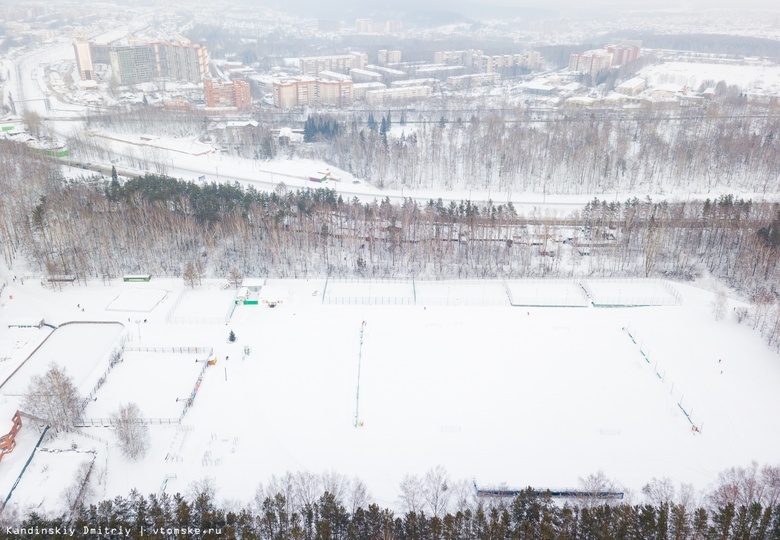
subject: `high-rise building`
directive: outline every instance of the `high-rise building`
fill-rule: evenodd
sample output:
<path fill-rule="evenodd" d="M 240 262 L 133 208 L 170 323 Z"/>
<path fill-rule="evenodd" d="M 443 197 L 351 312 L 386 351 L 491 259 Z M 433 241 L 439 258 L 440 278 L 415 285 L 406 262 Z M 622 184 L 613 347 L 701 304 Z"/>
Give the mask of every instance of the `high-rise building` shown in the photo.
<path fill-rule="evenodd" d="M 639 45 L 633 44 L 628 44 L 626 45 L 609 45 L 606 47 L 606 51 L 612 54 L 612 67 L 624 65 L 638 59 L 641 49 Z"/>
<path fill-rule="evenodd" d="M 154 49 L 152 45 L 148 44 L 142 44 L 138 45 L 132 45 L 116 46 L 112 47 L 109 54 L 113 73 L 117 78 L 119 84 L 126 85 L 130 85 L 147 82 L 154 80 L 157 74 Z"/>
<path fill-rule="evenodd" d="M 74 47 L 77 63 L 83 80 L 94 78 L 92 64 L 110 64 L 113 72 L 120 84 L 131 85 L 161 79 L 199 83 L 208 75 L 208 53 L 205 47 L 184 42 L 175 42 L 134 43 L 126 45 L 102 45 L 76 40 Z"/>
<path fill-rule="evenodd" d="M 90 43 L 86 41 L 76 41 L 74 44 L 74 49 L 76 57 L 77 67 L 82 80 L 86 81 L 89 80 L 93 80 L 93 73 L 94 73 Z"/>
<path fill-rule="evenodd" d="M 579 73 L 595 76 L 599 73 L 609 70 L 612 64 L 612 54 L 605 50 L 599 49 L 577 54 L 571 54 L 569 62 L 569 70 Z"/>
<path fill-rule="evenodd" d="M 194 45 L 179 43 L 160 42 L 154 43 L 155 59 L 158 78 L 197 83 L 201 82 L 208 73 L 208 56 L 206 48 L 199 45 Z"/>

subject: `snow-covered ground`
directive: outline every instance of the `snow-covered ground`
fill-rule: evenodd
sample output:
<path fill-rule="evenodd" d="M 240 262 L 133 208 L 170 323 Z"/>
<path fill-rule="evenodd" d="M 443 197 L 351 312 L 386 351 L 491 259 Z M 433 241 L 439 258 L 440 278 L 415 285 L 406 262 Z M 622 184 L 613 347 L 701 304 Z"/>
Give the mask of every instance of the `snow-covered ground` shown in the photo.
<path fill-rule="evenodd" d="M 680 88 L 685 87 L 691 92 L 696 92 L 704 82 L 709 86 L 714 86 L 720 81 L 725 81 L 727 85 L 736 85 L 744 92 L 769 95 L 777 95 L 780 91 L 780 66 L 768 65 L 735 65 L 708 63 L 682 62 L 667 62 L 645 68 L 639 72 L 638 76 L 646 79 L 649 87 L 672 84 Z"/>
<path fill-rule="evenodd" d="M 780 393 L 780 360 L 748 325 L 740 325 L 732 318 L 714 321 L 711 292 L 679 283 L 585 280 L 593 294 L 645 297 L 664 293 L 670 305 L 627 308 L 512 307 L 509 303 L 559 303 L 561 298 L 580 304 L 585 294 L 575 281 L 395 282 L 353 283 L 318 280 L 269 280 L 266 286 L 285 299 L 275 307 L 238 305 L 228 323 L 169 324 L 166 319 L 174 301 L 168 298 L 141 315 L 149 321 L 127 324 L 127 313 L 104 309 L 121 291 L 171 290 L 196 311 L 233 294 L 212 280 L 182 294 L 182 282 L 153 278 L 149 284 L 67 285 L 61 291 L 45 289 L 34 279 L 6 287 L 0 323 L 19 315 L 34 302 L 42 302 L 47 319 L 61 323 L 83 314 L 74 307 L 76 297 L 88 303 L 93 319 L 124 321 L 128 347 L 161 348 L 197 346 L 213 349 L 217 364 L 206 368 L 201 385 L 196 385 L 204 354 L 129 351 L 113 369 L 83 416 L 104 419 L 120 404 L 135 400 L 147 418 L 174 418 L 183 410 L 180 402 L 196 388 L 196 396 L 181 425 L 150 425 L 151 445 L 144 461 L 128 462 L 121 456 L 110 427 L 81 428 L 109 443 L 90 442 L 98 453 L 97 466 L 108 468 L 94 495 L 107 498 L 136 488 L 143 492 L 186 492 L 191 482 L 214 477 L 218 497 L 249 501 L 259 483 L 286 471 L 337 472 L 363 479 L 378 503 L 397 507 L 398 485 L 405 474 L 421 474 L 441 464 L 454 479 L 471 479 L 482 485 L 573 487 L 579 479 L 600 470 L 634 492 L 653 477 L 667 477 L 705 489 L 723 469 L 751 462 L 775 463 L 780 442 Z M 119 336 L 113 326 L 93 325 L 88 336 L 76 332 L 87 325 L 67 325 L 54 332 L 47 345 L 59 335 L 65 340 L 50 359 L 62 362 L 79 381 L 96 372 L 96 358 L 107 358 Z M 44 463 L 36 456 L 30 467 L 69 470 L 46 481 L 53 486 L 43 503 L 34 497 L 37 485 L 24 477 L 11 501 L 57 509 L 51 497 L 71 484 L 75 465 L 58 460 Z M 10 489 L 35 440 L 0 461 L 0 489 Z M 13 329 L 0 326 L 0 343 L 17 343 L 24 331 L 42 341 L 46 331 Z M 25 349 L 6 346 L 4 363 L 20 363 Z M 6 385 L 23 390 L 28 376 L 21 369 Z M 359 305 L 332 305 L 322 299 L 366 298 Z M 20 398 L 2 388 L 6 407 Z M 21 434 L 32 440 L 35 429 L 26 422 Z M 42 444 L 68 447 L 66 436 Z M 232 329 L 238 341 L 227 342 Z M 702 430 L 692 435 L 692 423 Z"/>

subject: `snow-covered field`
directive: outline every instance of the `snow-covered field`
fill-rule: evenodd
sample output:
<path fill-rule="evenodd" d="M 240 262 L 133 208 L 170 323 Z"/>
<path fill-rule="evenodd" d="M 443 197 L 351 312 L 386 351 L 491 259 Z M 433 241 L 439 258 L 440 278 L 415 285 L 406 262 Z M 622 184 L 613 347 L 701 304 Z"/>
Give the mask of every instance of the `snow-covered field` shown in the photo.
<path fill-rule="evenodd" d="M 123 361 L 115 366 L 106 381 L 97 392 L 96 399 L 88 404 L 83 415 L 86 420 L 109 418 L 121 405 L 132 402 L 138 403 L 143 419 L 178 419 L 184 407 L 184 403 L 192 391 L 203 365 L 207 358 L 205 353 L 184 353 L 166 351 L 152 352 L 131 350 L 124 353 Z M 137 384 L 128 384 L 127 381 L 143 381 L 143 399 L 139 399 L 139 388 Z"/>
<path fill-rule="evenodd" d="M 587 280 L 582 284 L 588 292 L 593 303 L 598 306 L 653 306 L 678 304 L 681 300 L 677 291 L 665 281 L 649 279 L 645 280 L 621 280 Z"/>
<path fill-rule="evenodd" d="M 106 307 L 106 310 L 119 311 L 131 311 L 150 312 L 159 303 L 165 298 L 169 291 L 158 289 L 135 287 L 131 287 L 122 290 L 118 296 Z"/>
<path fill-rule="evenodd" d="M 507 288 L 510 301 L 514 306 L 554 306 L 583 307 L 588 305 L 588 299 L 580 285 L 570 280 L 515 280 L 507 282 Z"/>
<path fill-rule="evenodd" d="M 218 363 L 208 367 L 182 425 L 150 425 L 151 445 L 143 462 L 128 462 L 121 456 L 110 428 L 81 428 L 110 442 L 108 447 L 94 441 L 99 463 L 108 463 L 104 482 L 95 488 L 97 496 L 110 497 L 137 488 L 142 492 L 185 492 L 191 482 L 214 477 L 218 497 L 249 501 L 260 483 L 287 471 L 338 472 L 364 479 L 376 502 L 397 507 L 398 485 L 405 474 L 421 474 L 441 464 L 454 479 L 474 480 L 481 486 L 575 487 L 579 479 L 600 470 L 634 492 L 655 476 L 706 488 L 728 466 L 776 462 L 780 438 L 780 393 L 780 361 L 753 329 L 730 318 L 716 322 L 711 312 L 712 293 L 679 283 L 586 280 L 594 294 L 641 296 L 678 293 L 678 305 L 609 308 L 511 307 L 508 297 L 526 304 L 559 302 L 562 297 L 579 306 L 584 296 L 574 281 L 484 282 L 328 283 L 326 298 L 413 299 L 408 305 L 332 305 L 323 299 L 324 280 L 271 280 L 270 287 L 284 291 L 285 300 L 274 308 L 238 305 L 228 324 L 167 324 L 168 299 L 150 311 L 147 323 L 131 324 L 123 331 L 133 347 L 212 346 Z M 135 401 L 147 417 L 177 417 L 197 380 L 202 355 L 125 352 L 125 360 L 113 368 L 84 417 L 104 418 L 121 403 Z M 62 292 L 45 290 L 36 282 L 8 288 L 16 299 L 4 308 L 8 317 L 34 299 L 47 302 L 48 316 L 61 321 L 74 312 L 73 297 L 88 298 L 93 315 L 122 321 L 124 312 L 93 313 L 98 298 L 115 298 L 124 285 L 67 285 Z M 56 355 L 36 362 L 45 368 L 50 358 L 62 361 L 78 381 L 87 379 L 119 335 L 102 325 L 63 338 Z M 12 484 L 32 446 L 24 444 L 0 463 L 0 489 Z M 233 293 L 209 282 L 183 294 L 192 309 Z M 33 484 L 23 479 L 12 498 L 35 506 Z M 149 288 L 179 291 L 180 282 L 153 279 Z M 0 328 L 0 342 L 15 342 L 18 329 Z M 22 390 L 29 375 L 21 371 L 7 385 Z M 462 301 L 462 305 L 439 305 L 442 297 Z M 47 345 L 63 330 L 88 327 L 72 324 L 54 332 Z M 3 390 L 6 401 L 19 399 Z M 702 432 L 692 435 L 692 421 Z M 227 342 L 232 329 L 238 341 Z M 358 404 L 358 361 L 361 357 Z"/>
<path fill-rule="evenodd" d="M 232 289 L 224 289 L 219 286 L 226 285 L 223 281 L 220 285 L 214 282 L 208 281 L 202 286 L 195 293 L 185 289 L 174 302 L 169 315 L 169 322 L 175 323 L 224 322 L 234 303 L 236 291 Z"/>
<path fill-rule="evenodd" d="M 2 387 L 0 391 L 5 395 L 23 395 L 33 377 L 43 375 L 53 362 L 65 368 L 68 375 L 72 377 L 76 386 L 83 395 L 87 396 L 109 364 L 108 356 L 124 329 L 123 324 L 92 324 L 84 322 L 65 325 L 52 332 L 50 336 Z M 19 365 L 25 358 L 17 358 L 15 363 Z"/>
<path fill-rule="evenodd" d="M 737 85 L 741 90 L 746 92 L 770 95 L 777 95 L 780 91 L 780 67 L 767 65 L 754 66 L 744 65 L 730 65 L 710 63 L 678 62 L 668 62 L 648 67 L 640 71 L 639 75 L 647 80 L 649 87 L 671 84 L 681 87 L 685 86 L 689 91 L 698 91 L 700 86 L 705 82 L 709 86 L 714 86 L 718 82 L 723 80 L 729 85 Z"/>

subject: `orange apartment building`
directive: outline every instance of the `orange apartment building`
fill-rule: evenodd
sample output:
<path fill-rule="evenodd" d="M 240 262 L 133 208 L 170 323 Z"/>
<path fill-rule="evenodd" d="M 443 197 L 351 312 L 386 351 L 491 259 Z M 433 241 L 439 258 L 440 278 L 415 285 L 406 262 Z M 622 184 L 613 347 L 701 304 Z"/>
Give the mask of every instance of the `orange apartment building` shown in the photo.
<path fill-rule="evenodd" d="M 251 110 L 252 106 L 250 87 L 248 82 L 242 79 L 236 79 L 230 82 L 226 82 L 220 79 L 204 79 L 204 95 L 207 107 L 212 108 L 236 108 L 239 110 Z"/>

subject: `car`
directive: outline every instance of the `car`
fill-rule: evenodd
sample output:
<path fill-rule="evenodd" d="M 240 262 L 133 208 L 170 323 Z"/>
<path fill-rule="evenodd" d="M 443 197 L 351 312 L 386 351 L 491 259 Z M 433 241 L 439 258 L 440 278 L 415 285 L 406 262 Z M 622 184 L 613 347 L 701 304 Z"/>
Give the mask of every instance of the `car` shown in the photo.
<path fill-rule="evenodd" d="M 359 180 L 355 180 L 351 183 L 354 184 L 360 184 L 360 181 Z"/>

